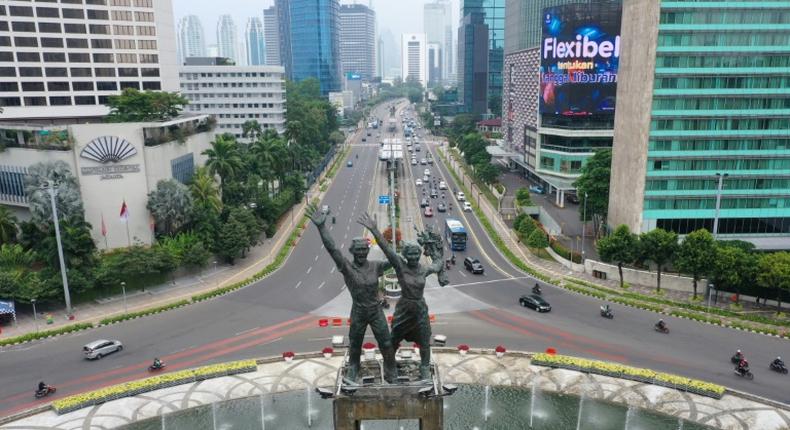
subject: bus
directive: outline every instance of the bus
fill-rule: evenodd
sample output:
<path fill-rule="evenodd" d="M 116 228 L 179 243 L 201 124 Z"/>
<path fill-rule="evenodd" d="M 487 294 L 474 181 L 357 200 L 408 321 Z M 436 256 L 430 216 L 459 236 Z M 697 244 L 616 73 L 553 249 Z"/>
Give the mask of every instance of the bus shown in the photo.
<path fill-rule="evenodd" d="M 456 251 L 464 251 L 466 247 L 467 237 L 466 231 L 462 223 L 455 219 L 446 218 L 445 235 L 451 250 Z"/>

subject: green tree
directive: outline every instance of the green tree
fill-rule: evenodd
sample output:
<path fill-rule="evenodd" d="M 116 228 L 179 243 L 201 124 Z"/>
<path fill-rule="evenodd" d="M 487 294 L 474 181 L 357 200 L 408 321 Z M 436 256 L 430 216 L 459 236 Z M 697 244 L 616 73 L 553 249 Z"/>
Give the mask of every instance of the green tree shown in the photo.
<path fill-rule="evenodd" d="M 0 297 L 28 302 L 32 299 L 44 298 L 46 295 L 42 293 L 42 284 L 38 276 L 38 273 L 31 270 L 36 261 L 35 255 L 32 250 L 25 250 L 20 244 L 3 244 L 0 248 Z"/>
<path fill-rule="evenodd" d="M 55 198 L 59 218 L 84 217 L 84 211 L 78 183 L 69 166 L 62 161 L 36 163 L 30 166 L 24 180 L 25 192 L 29 199 L 30 209 L 33 221 L 40 225 L 48 225 L 52 223 L 52 212 L 51 199 L 49 193 L 41 187 L 51 181 L 57 185 L 57 192 Z"/>
<path fill-rule="evenodd" d="M 206 247 L 198 235 L 194 233 L 182 233 L 174 237 L 167 237 L 157 242 L 157 246 L 166 250 L 169 254 L 174 256 L 178 264 L 189 267 L 204 267 L 211 256 L 211 254 Z"/>
<path fill-rule="evenodd" d="M 713 264 L 714 255 L 716 243 L 714 238 L 711 233 L 704 229 L 700 229 L 689 233 L 683 240 L 679 248 L 675 257 L 675 267 L 680 271 L 691 275 L 693 279 L 693 296 L 696 300 L 698 288 L 698 281 L 709 272 Z"/>
<path fill-rule="evenodd" d="M 215 139 L 211 144 L 211 148 L 205 150 L 202 154 L 207 156 L 206 166 L 210 173 L 220 176 L 220 188 L 223 194 L 223 202 L 226 183 L 231 180 L 236 175 L 240 174 L 244 167 L 244 163 L 237 143 L 231 135 L 226 134 L 224 135 L 217 135 Z"/>
<path fill-rule="evenodd" d="M 258 243 L 262 229 L 262 226 L 260 222 L 249 209 L 243 208 L 232 208 L 228 217 L 228 223 L 237 222 L 244 226 L 244 230 L 246 238 L 244 242 L 246 250 Z M 244 256 L 244 251 L 241 255 Z"/>
<path fill-rule="evenodd" d="M 100 264 L 96 272 L 96 280 L 98 284 L 106 288 L 117 287 L 122 281 L 134 285 L 144 285 L 149 282 L 176 269 L 178 265 L 178 257 L 162 246 L 145 247 L 137 245 L 128 248 L 116 250 L 102 256 Z"/>
<path fill-rule="evenodd" d="M 517 232 L 519 231 L 521 224 L 529 218 L 529 215 L 522 213 L 518 215 L 517 215 L 513 222 L 513 229 Z"/>
<path fill-rule="evenodd" d="M 581 221 L 585 222 L 591 220 L 593 221 L 593 227 L 596 234 L 600 231 L 605 222 L 608 215 L 609 195 L 609 188 L 611 173 L 611 167 L 612 153 L 610 149 L 600 150 L 595 152 L 582 169 L 579 178 L 572 184 L 577 188 L 577 192 L 580 198 L 585 199 L 586 193 L 586 210 L 579 212 Z"/>
<path fill-rule="evenodd" d="M 529 236 L 527 240 L 527 246 L 531 248 L 541 249 L 545 249 L 550 245 L 549 240 L 545 232 L 539 228 L 535 228 L 533 232 Z"/>
<path fill-rule="evenodd" d="M 131 88 L 126 88 L 120 95 L 108 97 L 107 105 L 110 109 L 109 115 L 105 117 L 105 122 L 136 122 L 167 121 L 180 115 L 184 107 L 190 102 L 176 92 L 150 91 L 141 91 Z"/>
<path fill-rule="evenodd" d="M 531 197 L 528 188 L 519 188 L 516 192 L 516 203 L 521 206 L 533 206 L 533 202 L 531 201 Z"/>
<path fill-rule="evenodd" d="M 0 206 L 0 245 L 10 243 L 16 241 L 18 230 L 16 217 L 4 206 Z"/>
<path fill-rule="evenodd" d="M 519 237 L 522 242 L 526 242 L 530 236 L 534 231 L 538 229 L 537 223 L 532 218 L 527 216 L 527 218 L 522 221 L 519 226 L 517 233 Z"/>
<path fill-rule="evenodd" d="M 242 125 L 242 135 L 244 138 L 248 138 L 254 141 L 258 139 L 263 133 L 263 129 L 260 123 L 255 119 L 245 121 Z"/>
<path fill-rule="evenodd" d="M 495 95 L 491 95 L 488 100 L 488 107 L 490 111 L 494 117 L 501 117 L 502 113 L 502 100 L 501 96 Z"/>
<path fill-rule="evenodd" d="M 490 185 L 496 183 L 500 174 L 500 170 L 489 162 L 486 162 L 475 165 L 475 176 L 479 179 L 486 184 Z"/>
<path fill-rule="evenodd" d="M 196 206 L 203 208 L 210 208 L 218 213 L 222 210 L 222 204 L 217 186 L 213 176 L 208 171 L 206 167 L 200 167 L 193 176 L 189 188 Z"/>
<path fill-rule="evenodd" d="M 236 259 L 242 256 L 243 251 L 247 246 L 249 238 L 247 234 L 245 226 L 235 219 L 230 219 L 225 223 L 221 227 L 217 243 L 217 252 L 227 263 L 234 264 Z"/>
<path fill-rule="evenodd" d="M 755 256 L 739 247 L 723 245 L 719 243 L 716 247 L 714 263 L 711 272 L 711 277 L 715 284 L 717 289 L 733 291 L 736 293 L 736 302 L 739 300 L 740 292 L 742 288 L 750 284 L 754 281 L 757 262 Z"/>
<path fill-rule="evenodd" d="M 174 179 L 160 180 L 157 184 L 156 189 L 148 194 L 147 209 L 150 211 L 156 222 L 156 229 L 161 233 L 168 236 L 172 236 L 181 231 L 191 221 L 194 208 L 192 196 L 188 187 L 179 182 Z"/>
<path fill-rule="evenodd" d="M 641 234 L 639 239 L 640 249 L 645 259 L 651 261 L 657 265 L 657 291 L 660 291 L 661 274 L 663 267 L 673 259 L 679 247 L 678 242 L 678 237 L 676 233 L 666 231 L 660 228 Z"/>
<path fill-rule="evenodd" d="M 637 252 L 638 240 L 636 235 L 630 232 L 629 227 L 625 225 L 621 225 L 616 228 L 614 232 L 608 236 L 601 238 L 596 244 L 598 252 L 604 262 L 617 263 L 620 281 L 620 287 L 624 288 L 624 281 L 622 268 L 624 264 L 634 261 Z"/>
<path fill-rule="evenodd" d="M 757 281 L 759 285 L 767 289 L 775 289 L 777 302 L 777 313 L 781 312 L 782 294 L 783 290 L 790 291 L 790 252 L 779 252 L 764 254 L 760 256 L 758 262 Z"/>

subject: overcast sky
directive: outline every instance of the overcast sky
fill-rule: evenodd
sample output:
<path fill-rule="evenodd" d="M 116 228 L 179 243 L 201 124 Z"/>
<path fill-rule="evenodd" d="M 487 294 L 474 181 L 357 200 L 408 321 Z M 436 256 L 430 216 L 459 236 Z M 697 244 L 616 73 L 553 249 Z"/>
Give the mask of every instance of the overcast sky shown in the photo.
<path fill-rule="evenodd" d="M 248 18 L 254 16 L 262 17 L 263 9 L 272 5 L 275 0 L 173 0 L 176 22 L 185 15 L 194 14 L 200 17 L 208 44 L 216 44 L 216 26 L 218 17 L 223 14 L 232 14 L 239 33 L 240 38 Z M 379 31 L 387 27 L 399 41 L 401 33 L 416 32 L 423 32 L 423 5 L 428 2 L 424 0 L 371 0 L 373 7 L 377 14 Z M 457 26 L 458 16 L 458 0 L 452 0 L 453 22 Z M 368 4 L 368 0 L 360 0 L 356 3 Z M 343 4 L 355 2 L 348 0 L 340 0 Z"/>

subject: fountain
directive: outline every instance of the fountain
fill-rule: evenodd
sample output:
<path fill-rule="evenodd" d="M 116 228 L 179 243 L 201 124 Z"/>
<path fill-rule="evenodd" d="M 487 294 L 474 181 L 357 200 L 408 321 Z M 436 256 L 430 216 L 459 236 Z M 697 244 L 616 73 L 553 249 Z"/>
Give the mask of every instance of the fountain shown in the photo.
<path fill-rule="evenodd" d="M 313 388 L 308 385 L 306 388 L 306 409 L 307 421 L 308 427 L 312 427 L 312 404 L 311 397 L 312 393 L 312 389 Z"/>
<path fill-rule="evenodd" d="M 624 430 L 628 430 L 629 428 L 630 423 L 631 419 L 631 415 L 633 412 L 633 408 L 630 406 L 629 406 L 626 412 L 625 422 L 624 426 Z"/>
<path fill-rule="evenodd" d="M 486 385 L 485 387 L 483 415 L 484 417 L 484 421 L 486 422 L 488 421 L 488 417 L 491 415 L 491 411 L 489 407 L 490 390 L 490 386 Z"/>
<path fill-rule="evenodd" d="M 581 422 L 583 409 L 584 401 L 585 398 L 583 394 L 580 398 L 578 406 L 578 413 L 576 426 L 576 430 L 580 430 L 581 426 Z"/>
<path fill-rule="evenodd" d="M 538 394 L 538 386 L 537 381 L 538 375 L 535 376 L 532 382 L 532 386 L 530 396 L 529 424 L 530 429 L 534 428 L 533 425 L 534 412 L 535 400 Z"/>

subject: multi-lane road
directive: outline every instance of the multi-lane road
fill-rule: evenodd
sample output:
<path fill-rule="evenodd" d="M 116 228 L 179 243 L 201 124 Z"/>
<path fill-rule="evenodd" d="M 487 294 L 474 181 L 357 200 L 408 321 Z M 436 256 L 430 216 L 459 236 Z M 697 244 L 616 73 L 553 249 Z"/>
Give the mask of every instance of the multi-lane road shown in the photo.
<path fill-rule="evenodd" d="M 433 218 L 424 218 L 417 201 L 411 203 L 412 212 L 401 216 L 425 225 L 434 224 L 441 232 L 445 217 L 459 218 L 468 231 L 467 251 L 456 253 L 458 263 L 450 272 L 451 285 L 442 288 L 435 285 L 426 289 L 426 298 L 437 319 L 432 331 L 448 335 L 451 343 L 464 343 L 485 348 L 502 344 L 511 349 L 539 351 L 552 346 L 562 353 L 623 362 L 708 380 L 790 404 L 789 377 L 770 372 L 766 365 L 777 355 L 790 356 L 790 344 L 785 340 L 665 317 L 672 331 L 668 336 L 652 330 L 657 314 L 616 305 L 614 320 L 602 319 L 597 312 L 601 301 L 544 285 L 544 297 L 553 305 L 552 313 L 539 314 L 518 306 L 517 297 L 530 291 L 536 281 L 513 267 L 493 245 L 472 212 L 462 212 L 451 191 L 457 187 L 436 152 L 437 143 L 423 136 L 421 157 L 429 150 L 435 162 L 432 166 L 406 166 L 407 186 L 416 188 L 410 194 L 422 199 L 422 187 L 416 187 L 412 181 L 426 169 L 449 184 L 443 201 L 453 203 L 452 212 L 440 213 L 435 210 L 440 198 L 430 200 L 435 214 Z M 270 276 L 249 287 L 221 297 L 154 316 L 0 350 L 0 417 L 50 400 L 34 401 L 33 390 L 40 379 L 58 387 L 58 397 L 146 376 L 152 357 L 161 357 L 168 365 L 168 371 L 228 360 L 280 354 L 285 351 L 315 351 L 327 345 L 332 334 L 342 334 L 348 328 L 318 328 L 318 316 L 346 316 L 350 303 L 343 281 L 323 247 L 313 226 L 308 227 L 285 265 Z M 392 137 L 388 132 L 374 130 L 369 138 L 364 132 L 353 140 L 350 156 L 354 167 L 341 167 L 321 203 L 330 206 L 337 221 L 329 227 L 337 245 L 346 250 L 352 238 L 364 234 L 356 220 L 362 212 L 375 208 L 374 179 L 387 173 L 377 159 L 379 138 Z M 120 339 L 125 345 L 124 351 L 90 363 L 82 358 L 81 345 L 98 338 Z M 751 382 L 735 376 L 728 358 L 739 347 L 749 358 L 756 378 Z M 475 276 L 463 270 L 462 261 L 466 255 L 480 258 L 487 273 Z M 387 105 L 377 108 L 373 114 L 383 119 L 389 117 Z M 359 140 L 367 136 L 366 145 Z"/>

